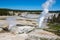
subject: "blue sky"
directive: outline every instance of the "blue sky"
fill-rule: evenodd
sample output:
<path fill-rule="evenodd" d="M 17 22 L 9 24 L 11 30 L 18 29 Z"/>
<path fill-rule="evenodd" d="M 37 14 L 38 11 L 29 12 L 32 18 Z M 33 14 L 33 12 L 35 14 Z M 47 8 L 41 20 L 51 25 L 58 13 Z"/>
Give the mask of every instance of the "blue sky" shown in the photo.
<path fill-rule="evenodd" d="M 47 0 L 0 0 L 0 8 L 6 8 L 13 9 L 17 9 L 22 10 L 20 9 L 25 10 L 42 10 L 42 6 L 41 5 Z M 48 10 L 60 10 L 60 0 L 56 0 L 56 3 Z"/>

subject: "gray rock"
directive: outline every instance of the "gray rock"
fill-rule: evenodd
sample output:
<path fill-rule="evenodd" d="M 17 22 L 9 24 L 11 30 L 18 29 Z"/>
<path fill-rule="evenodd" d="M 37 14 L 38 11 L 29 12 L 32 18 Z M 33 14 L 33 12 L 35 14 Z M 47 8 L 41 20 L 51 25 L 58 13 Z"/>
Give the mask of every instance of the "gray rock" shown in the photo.
<path fill-rule="evenodd" d="M 35 27 L 25 26 L 21 26 L 19 27 L 13 27 L 10 31 L 17 34 L 17 33 L 21 33 L 19 34 L 23 33 L 27 33 L 33 30 L 34 28 Z"/>
<path fill-rule="evenodd" d="M 0 28 L 0 32 L 4 31 L 2 30 L 4 29 Z"/>

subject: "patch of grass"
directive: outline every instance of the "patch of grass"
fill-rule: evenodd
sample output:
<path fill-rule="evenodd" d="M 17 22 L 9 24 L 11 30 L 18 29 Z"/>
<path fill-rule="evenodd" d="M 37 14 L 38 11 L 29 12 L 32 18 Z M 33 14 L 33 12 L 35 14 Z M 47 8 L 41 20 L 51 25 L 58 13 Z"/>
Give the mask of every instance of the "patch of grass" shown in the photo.
<path fill-rule="evenodd" d="M 49 26 L 48 30 L 46 29 L 44 29 L 50 32 L 52 32 L 59 36 L 60 36 L 60 24 L 53 23 L 49 23 L 48 26 Z"/>
<path fill-rule="evenodd" d="M 56 30 L 60 30 L 60 24 L 48 24 L 50 30 L 51 29 Z"/>

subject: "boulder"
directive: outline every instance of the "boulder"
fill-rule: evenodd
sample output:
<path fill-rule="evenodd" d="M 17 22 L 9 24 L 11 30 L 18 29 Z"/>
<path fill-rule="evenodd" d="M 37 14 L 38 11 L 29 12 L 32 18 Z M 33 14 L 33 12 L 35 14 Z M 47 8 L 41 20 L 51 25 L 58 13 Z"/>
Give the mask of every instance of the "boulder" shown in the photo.
<path fill-rule="evenodd" d="M 0 28 L 0 33 L 4 31 L 2 30 L 4 29 Z"/>
<path fill-rule="evenodd" d="M 24 33 L 28 33 L 33 30 L 34 30 L 34 27 L 26 26 L 22 26 L 18 27 L 13 27 L 10 31 L 13 33 L 17 33 L 15 34 L 20 33 L 18 34 Z"/>
<path fill-rule="evenodd" d="M 0 25 L 0 29 L 3 29 L 4 31 L 8 31 L 8 24 L 3 23 L 3 24 Z"/>
<path fill-rule="evenodd" d="M 8 24 L 3 24 L 1 25 L 0 26 L 2 28 L 8 28 Z"/>

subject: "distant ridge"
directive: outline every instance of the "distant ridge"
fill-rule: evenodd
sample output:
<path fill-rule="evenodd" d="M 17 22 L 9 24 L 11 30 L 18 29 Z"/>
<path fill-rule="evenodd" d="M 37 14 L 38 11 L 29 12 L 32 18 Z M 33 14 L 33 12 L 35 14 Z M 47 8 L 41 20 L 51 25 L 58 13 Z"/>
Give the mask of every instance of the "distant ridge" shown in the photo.
<path fill-rule="evenodd" d="M 0 10 L 12 11 L 23 12 L 42 12 L 42 10 L 24 10 L 12 9 L 4 8 L 0 8 Z"/>
<path fill-rule="evenodd" d="M 0 11 L 4 11 L 2 10 L 6 11 L 10 11 L 21 12 L 42 12 L 42 10 L 20 10 L 16 9 L 18 10 L 12 9 L 4 8 L 0 8 Z M 48 11 L 51 13 L 60 13 L 60 10 L 56 10 L 58 11 Z"/>

